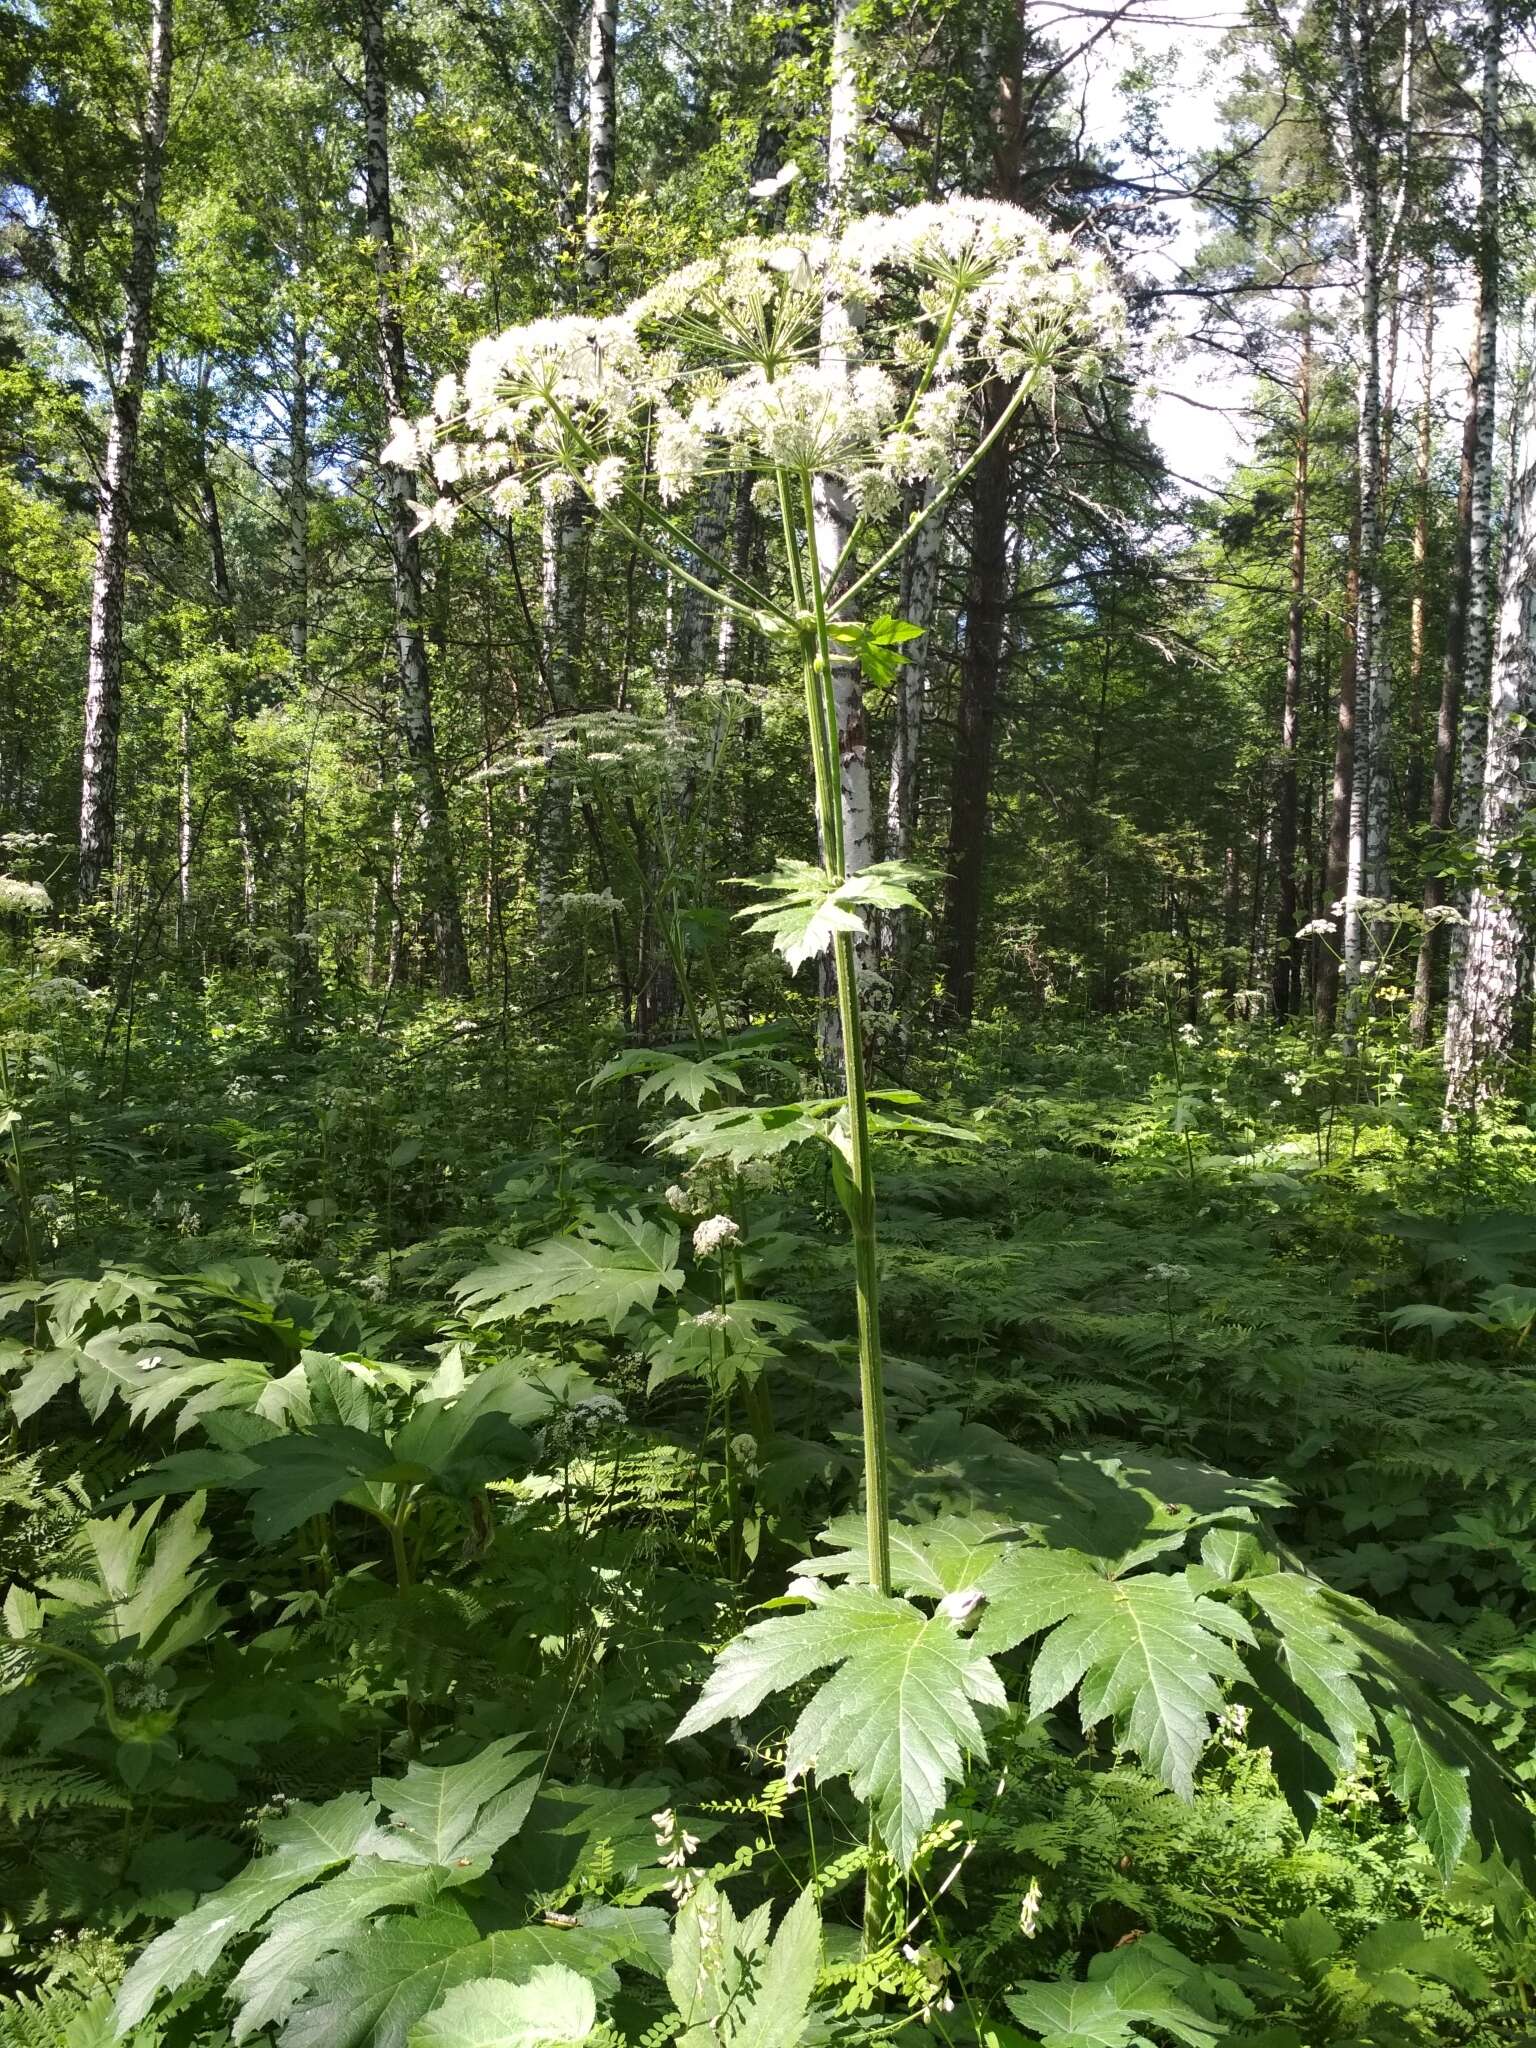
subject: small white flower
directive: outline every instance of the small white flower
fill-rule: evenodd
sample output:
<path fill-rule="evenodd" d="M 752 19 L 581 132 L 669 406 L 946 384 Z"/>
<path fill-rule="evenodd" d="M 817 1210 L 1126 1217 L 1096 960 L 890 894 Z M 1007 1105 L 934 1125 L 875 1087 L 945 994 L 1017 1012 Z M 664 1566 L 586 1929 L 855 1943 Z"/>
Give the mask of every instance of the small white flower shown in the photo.
<path fill-rule="evenodd" d="M 1188 1268 L 1181 1264 L 1157 1263 L 1148 1268 L 1148 1277 L 1170 1285 L 1187 1282 L 1190 1276 Z"/>
<path fill-rule="evenodd" d="M 413 423 L 403 418 L 391 418 L 391 435 L 380 453 L 381 464 L 402 469 L 414 469 L 420 464 L 421 448 L 417 430 Z"/>
<path fill-rule="evenodd" d="M 730 1318 L 726 1312 L 716 1307 L 699 1313 L 692 1318 L 694 1327 L 714 1331 L 723 1331 L 730 1328 Z"/>
<path fill-rule="evenodd" d="M 729 1217 L 722 1214 L 708 1218 L 699 1224 L 693 1234 L 693 1248 L 695 1255 L 702 1258 L 723 1247 L 734 1243 L 740 1239 L 740 1227 Z"/>
<path fill-rule="evenodd" d="M 680 1184 L 675 1183 L 668 1186 L 664 1193 L 664 1199 L 669 1208 L 679 1215 L 686 1216 L 692 1212 L 694 1206 L 693 1199 L 688 1190 Z"/>
<path fill-rule="evenodd" d="M 937 1613 L 957 1623 L 965 1620 L 985 1602 L 987 1596 L 981 1588 L 971 1587 L 952 1592 L 944 1596 L 938 1604 Z"/>
<path fill-rule="evenodd" d="M 801 171 L 798 163 L 789 160 L 776 173 L 755 182 L 749 186 L 750 196 L 756 199 L 772 199 L 800 177 Z"/>
<path fill-rule="evenodd" d="M 416 523 L 412 529 L 413 537 L 433 530 L 446 532 L 451 530 L 457 516 L 458 508 L 454 500 L 446 497 L 439 497 L 429 505 L 416 500 L 409 500 L 410 509 L 416 514 Z"/>
<path fill-rule="evenodd" d="M 1038 1877 L 1032 1879 L 1021 1901 L 1019 1920 L 1020 1933 L 1026 1938 L 1033 1939 L 1038 1929 L 1042 1897 L 1041 1888 Z"/>
<path fill-rule="evenodd" d="M 1316 937 L 1330 937 L 1335 934 L 1336 926 L 1334 917 L 1318 917 L 1301 926 L 1295 934 L 1296 940 L 1304 940 Z"/>
<path fill-rule="evenodd" d="M 592 502 L 600 509 L 608 506 L 619 500 L 624 488 L 627 466 L 622 457 L 612 456 L 600 461 L 585 472 L 584 483 Z"/>
<path fill-rule="evenodd" d="M 790 289 L 800 290 L 808 288 L 813 274 L 810 256 L 803 247 L 781 247 L 770 252 L 766 260 L 769 268 L 781 275 Z"/>

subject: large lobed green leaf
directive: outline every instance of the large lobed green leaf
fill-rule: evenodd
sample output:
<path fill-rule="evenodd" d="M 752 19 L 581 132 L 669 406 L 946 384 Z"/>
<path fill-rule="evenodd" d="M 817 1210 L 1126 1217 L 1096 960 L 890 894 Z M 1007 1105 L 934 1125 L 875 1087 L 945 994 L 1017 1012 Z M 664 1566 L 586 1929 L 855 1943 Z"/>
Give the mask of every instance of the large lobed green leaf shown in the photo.
<path fill-rule="evenodd" d="M 990 1580 L 989 1602 L 976 1631 L 977 1648 L 996 1654 L 1049 1630 L 1035 1657 L 1030 1679 L 1030 1714 L 1041 1717 L 1077 1689 L 1079 1713 L 1086 1731 L 1108 1717 L 1119 1735 L 1182 1797 L 1192 1797 L 1194 1769 L 1224 1703 L 1223 1686 L 1247 1675 L 1232 1642 L 1253 1643 L 1253 1629 L 1232 1607 L 1197 1594 L 1186 1575 L 1149 1571 L 1114 1577 L 1082 1554 L 1017 1548 L 1011 1553 L 1010 1569 Z"/>
<path fill-rule="evenodd" d="M 662 1292 L 676 1292 L 685 1278 L 677 1262 L 679 1238 L 676 1228 L 651 1222 L 633 1211 L 597 1215 L 569 1235 L 549 1239 L 527 1250 L 505 1248 L 457 1284 L 454 1293 L 475 1322 L 505 1321 L 536 1314 L 556 1323 L 594 1323 L 615 1331 L 631 1312 L 653 1309 Z"/>
<path fill-rule="evenodd" d="M 921 901 L 913 892 L 911 883 L 931 879 L 930 871 L 894 860 L 875 864 L 841 879 L 817 864 L 782 860 L 773 874 L 742 883 L 772 899 L 769 904 L 739 914 L 749 920 L 748 931 L 767 934 L 792 970 L 830 950 L 837 933 L 864 934 L 867 928 L 861 910 L 923 909 Z"/>
<path fill-rule="evenodd" d="M 813 1767 L 825 1776 L 847 1775 L 857 1796 L 873 1808 L 882 1837 L 894 1857 L 907 1868 L 967 1755 L 985 1753 L 976 1705 L 1002 1707 L 1005 1698 L 995 1670 L 945 1615 L 929 1616 L 908 1600 L 883 1596 L 866 1587 L 841 1586 L 801 1614 L 759 1622 L 724 1648 L 700 1698 L 677 1729 L 678 1738 L 695 1735 L 725 1719 L 751 1712 L 773 1693 L 794 1685 L 829 1665 L 838 1667 L 799 1714 L 789 1738 L 786 1767 L 792 1779 Z"/>

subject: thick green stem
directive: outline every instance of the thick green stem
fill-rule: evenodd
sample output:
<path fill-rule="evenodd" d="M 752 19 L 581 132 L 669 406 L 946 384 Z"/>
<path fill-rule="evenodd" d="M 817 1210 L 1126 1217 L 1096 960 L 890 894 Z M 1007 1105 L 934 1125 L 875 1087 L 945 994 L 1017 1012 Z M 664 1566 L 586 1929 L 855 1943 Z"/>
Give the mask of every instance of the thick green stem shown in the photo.
<path fill-rule="evenodd" d="M 40 1269 L 34 1227 L 32 1195 L 23 1140 L 21 1110 L 13 1099 L 10 1072 L 4 1048 L 0 1045 L 0 1111 L 9 1125 L 12 1161 L 9 1171 L 13 1186 L 20 1228 L 24 1276 L 35 1279 L 39 1277 Z"/>
<path fill-rule="evenodd" d="M 833 947 L 847 1107 L 846 1203 L 852 1228 L 865 1465 L 866 1521 L 870 1586 L 880 1594 L 890 1593 L 889 1487 L 879 1306 L 876 1201 L 864 1060 L 857 963 L 851 933 L 838 932 Z M 806 663 L 806 686 L 827 870 L 834 881 L 844 874 L 840 784 L 832 737 L 836 731 L 826 599 L 813 547 L 806 554 L 818 657 Z M 810 478 L 803 476 L 802 501 L 809 532 L 812 509 Z M 793 530 L 785 505 L 786 538 Z"/>
<path fill-rule="evenodd" d="M 856 962 L 850 933 L 838 933 L 835 943 L 835 964 L 842 1035 L 848 1117 L 847 1200 L 853 1239 L 866 1502 L 866 1530 L 871 1588 L 884 1595 L 891 1591 L 888 1464 L 879 1298 L 876 1205 L 864 1069 Z"/>
<path fill-rule="evenodd" d="M 869 1585 L 880 1595 L 891 1594 L 888 1460 L 879 1300 L 877 1215 L 856 956 L 850 933 L 839 932 L 833 946 L 848 1121 L 844 1200 L 851 1226 L 854 1259 Z M 825 865 L 833 882 L 844 878 L 845 859 L 836 704 L 833 690 L 828 604 L 814 545 L 806 550 L 816 652 L 805 651 L 805 683 Z M 865 1954 L 873 1953 L 882 1942 L 889 1915 L 890 1860 L 871 1815 L 862 1931 Z M 814 531 L 811 477 L 801 476 L 801 497 L 807 535 Z M 780 499 L 787 545 L 794 534 L 786 487 L 780 471 Z M 806 581 L 797 567 L 792 576 L 798 601 Z"/>
<path fill-rule="evenodd" d="M 812 670 L 817 682 L 831 795 L 830 812 L 822 819 L 827 866 L 834 878 L 841 881 L 846 871 L 846 838 L 843 818 L 841 752 L 836 700 L 832 684 L 832 664 L 827 597 L 815 544 L 807 551 L 816 647 Z M 801 474 L 802 509 L 807 535 L 815 536 L 815 515 L 812 477 L 806 472 Z"/>

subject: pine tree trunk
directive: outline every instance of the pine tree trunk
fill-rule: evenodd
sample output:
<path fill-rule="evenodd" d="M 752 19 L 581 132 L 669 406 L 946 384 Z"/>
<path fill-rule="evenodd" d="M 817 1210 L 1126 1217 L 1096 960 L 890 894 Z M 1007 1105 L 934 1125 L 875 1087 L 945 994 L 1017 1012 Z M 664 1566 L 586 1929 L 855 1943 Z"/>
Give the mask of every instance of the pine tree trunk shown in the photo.
<path fill-rule="evenodd" d="M 431 689 L 423 627 L 423 569 L 411 503 L 420 489 L 415 473 L 388 465 L 380 470 L 388 528 L 393 583 L 399 724 L 409 769 L 417 827 L 429 954 L 440 993 L 453 994 L 468 991 L 469 973 L 446 800 L 435 742 Z M 364 77 L 366 215 L 377 280 L 377 325 L 385 407 L 392 418 L 411 412 L 404 334 L 397 295 L 397 261 L 390 184 L 387 81 L 382 0 L 359 0 Z"/>
<path fill-rule="evenodd" d="M 959 1019 L 968 1022 L 974 1012 L 987 819 L 1008 602 L 1008 555 L 1009 447 L 1005 434 L 980 462 L 971 484 L 972 524 L 963 645 L 952 764 L 950 824 L 946 862 L 947 882 L 943 915 L 943 979 L 948 1006 Z M 1007 399 L 996 393 L 988 399 L 984 430 L 989 432 Z"/>
<path fill-rule="evenodd" d="M 677 682 L 695 685 L 715 668 L 719 633 L 714 615 L 718 609 L 692 584 L 684 584 L 678 603 L 678 616 L 668 668 Z M 710 557 L 718 562 L 724 551 L 732 509 L 733 476 L 724 472 L 711 479 L 695 518 L 693 533 L 699 554 L 689 566 L 702 581 L 712 582 Z"/>
<path fill-rule="evenodd" d="M 124 297 L 123 331 L 114 372 L 108 436 L 98 502 L 96 553 L 92 584 L 82 760 L 78 885 L 81 902 L 95 901 L 111 874 L 115 837 L 117 768 L 122 689 L 122 651 L 129 537 L 143 398 L 151 340 L 161 194 L 172 82 L 174 0 L 151 0 L 149 58 L 140 142 L 140 163 Z"/>
<path fill-rule="evenodd" d="M 1491 673 L 1479 842 L 1482 874 L 1472 894 L 1466 937 L 1462 994 L 1447 1045 L 1447 1111 L 1465 1112 L 1500 1090 L 1514 1046 L 1515 1011 L 1524 934 L 1517 899 L 1518 857 L 1507 844 L 1529 819 L 1533 747 L 1528 729 L 1536 711 L 1536 450 L 1530 430 L 1528 381 L 1518 433 L 1521 472 L 1511 490 L 1496 653 Z M 1497 855 L 1503 872 L 1496 881 L 1487 869 Z"/>
<path fill-rule="evenodd" d="M 1500 103 L 1503 23 L 1502 0 L 1487 0 L 1479 148 L 1480 186 L 1477 224 L 1479 299 L 1464 658 L 1460 694 L 1458 786 L 1453 818 L 1458 835 L 1468 842 L 1478 836 L 1483 806 L 1495 565 L 1493 523 L 1498 328 L 1500 316 Z M 1467 935 L 1465 927 L 1452 928 L 1445 1048 L 1448 1069 L 1465 1064 L 1467 1055 L 1456 1048 L 1472 1026 L 1463 1012 Z M 1466 911 L 1465 895 L 1457 906 Z"/>
<path fill-rule="evenodd" d="M 1303 674 L 1311 397 L 1311 331 L 1308 311 L 1298 389 L 1298 413 L 1294 470 L 1286 666 L 1281 728 L 1281 761 L 1275 811 L 1275 860 L 1277 871 L 1276 946 L 1272 982 L 1274 1016 L 1283 1021 L 1291 1015 L 1299 999 L 1299 964 L 1294 950 L 1297 926 L 1298 755 Z"/>

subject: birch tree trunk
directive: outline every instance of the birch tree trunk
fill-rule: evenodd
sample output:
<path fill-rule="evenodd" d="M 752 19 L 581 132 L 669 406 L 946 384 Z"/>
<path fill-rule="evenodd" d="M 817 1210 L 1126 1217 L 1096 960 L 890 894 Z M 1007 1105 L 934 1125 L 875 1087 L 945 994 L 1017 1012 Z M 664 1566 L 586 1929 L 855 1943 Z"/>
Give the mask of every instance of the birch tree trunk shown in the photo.
<path fill-rule="evenodd" d="M 179 951 L 184 950 L 190 940 L 192 904 L 191 875 L 193 851 L 192 722 L 190 708 L 184 699 L 178 718 L 178 860 L 177 887 L 177 945 Z"/>
<path fill-rule="evenodd" d="M 891 859 L 908 860 L 914 844 L 917 814 L 918 780 L 927 685 L 930 626 L 936 604 L 944 536 L 943 517 L 929 517 L 904 558 L 904 586 L 901 615 L 906 622 L 921 629 L 920 637 L 912 641 L 893 691 L 893 725 L 886 816 L 886 854 Z M 931 504 L 937 488 L 931 481 L 924 493 L 923 508 Z"/>
<path fill-rule="evenodd" d="M 1353 206 L 1359 280 L 1356 461 L 1359 498 L 1359 595 L 1355 610 L 1355 728 L 1345 900 L 1344 969 L 1346 984 L 1351 991 L 1360 978 L 1366 940 L 1360 900 L 1385 896 L 1378 860 L 1383 836 L 1376 798 L 1384 798 L 1386 682 L 1382 646 L 1379 315 L 1380 311 L 1379 198 L 1374 167 L 1358 171 Z"/>
<path fill-rule="evenodd" d="M 204 379 L 198 391 L 198 437 L 196 455 L 196 476 L 208 549 L 216 634 L 221 646 L 232 655 L 237 645 L 233 587 L 230 579 L 218 491 L 208 454 L 207 387 Z M 236 841 L 240 854 L 243 917 L 247 930 L 255 930 L 258 913 L 258 874 L 257 837 L 247 781 L 239 751 L 239 722 L 245 709 L 244 694 L 238 682 L 232 682 L 225 704 L 226 723 L 232 763 L 231 796 Z M 190 785 L 186 797 L 190 806 Z"/>
<path fill-rule="evenodd" d="M 302 704 L 307 698 L 309 667 L 309 613 L 310 591 L 308 536 L 310 481 L 309 411 L 310 397 L 308 326 L 300 316 L 293 323 L 287 471 L 285 495 L 287 576 L 290 602 L 289 641 L 295 698 Z M 287 858 L 289 935 L 292 952 L 289 993 L 290 1020 L 296 1035 L 302 1037 L 319 982 L 318 962 L 309 926 L 307 882 L 307 823 L 310 765 L 306 758 L 301 778 L 290 792 Z"/>
<path fill-rule="evenodd" d="M 578 221 L 577 203 L 581 187 L 577 169 L 577 133 L 573 110 L 577 65 L 577 42 L 581 18 L 580 0 L 560 0 L 553 13 L 554 42 L 551 84 L 551 145 L 556 196 L 556 215 L 561 237 L 560 257 L 570 260 Z"/>
<path fill-rule="evenodd" d="M 1355 622 L 1360 597 L 1358 525 L 1352 520 L 1346 581 L 1343 643 L 1340 655 L 1335 744 L 1324 868 L 1324 915 L 1343 897 L 1347 882 L 1355 764 L 1355 729 L 1357 694 L 1357 642 Z M 1333 1031 L 1336 1019 L 1340 961 L 1335 948 L 1321 946 L 1317 952 L 1314 982 L 1314 1015 L 1316 1030 L 1323 1036 Z"/>
<path fill-rule="evenodd" d="M 1477 372 L 1475 362 L 1469 375 L 1464 417 L 1453 560 L 1447 603 L 1446 632 L 1427 820 L 1430 833 L 1429 857 L 1450 831 L 1454 808 L 1460 698 L 1465 655 L 1467 594 L 1470 575 L 1471 514 L 1477 426 Z M 1414 1046 L 1423 1049 L 1429 1041 L 1439 923 L 1429 921 L 1419 943 L 1411 1017 L 1411 1032 Z M 1427 876 L 1423 900 L 1426 914 L 1436 912 L 1446 901 L 1445 879 L 1434 873 Z"/>
<path fill-rule="evenodd" d="M 1409 631 L 1409 768 L 1403 808 L 1410 822 L 1417 822 L 1422 810 L 1424 749 L 1423 744 L 1424 705 L 1423 700 L 1428 604 L 1428 563 L 1431 499 L 1431 470 L 1433 453 L 1436 287 L 1433 265 L 1426 267 L 1420 398 L 1414 474 L 1412 556 L 1413 568 Z"/>
<path fill-rule="evenodd" d="M 393 583 L 399 726 L 404 744 L 416 818 L 429 953 L 440 993 L 453 994 L 468 990 L 469 974 L 445 795 L 435 741 L 431 688 L 423 626 L 423 569 L 412 504 L 420 489 L 415 473 L 386 465 L 379 472 L 385 499 Z M 398 301 L 398 272 L 390 182 L 387 78 L 385 60 L 383 0 L 359 0 L 364 77 L 364 127 L 367 231 L 373 251 L 377 288 L 377 324 L 384 402 L 390 417 L 406 417 L 411 411 L 403 324 Z"/>
<path fill-rule="evenodd" d="M 1390 225 L 1384 220 L 1381 175 L 1384 141 L 1374 84 L 1382 17 L 1371 0 L 1340 7 L 1338 41 L 1344 96 L 1346 159 L 1357 278 L 1356 455 L 1360 528 L 1360 596 L 1356 614 L 1356 705 L 1343 964 L 1352 1008 L 1368 934 L 1361 901 L 1387 901 L 1391 894 L 1388 848 L 1391 751 L 1391 685 L 1384 615 L 1382 505 L 1384 460 L 1380 326 L 1383 282 L 1389 270 L 1406 202 L 1416 22 L 1411 5 L 1406 14 L 1402 58 L 1399 181 Z"/>
<path fill-rule="evenodd" d="M 588 105 L 588 157 L 584 238 L 583 278 L 589 292 L 599 290 L 606 280 L 609 267 L 606 214 L 614 177 L 616 136 L 615 115 L 615 73 L 617 0 L 591 0 L 590 30 L 587 69 Z"/>
<path fill-rule="evenodd" d="M 1496 427 L 1497 348 L 1500 313 L 1500 107 L 1504 0 L 1486 0 L 1479 152 L 1480 187 L 1477 226 L 1479 297 L 1466 606 L 1465 647 L 1461 687 L 1458 784 L 1453 820 L 1459 836 L 1468 841 L 1480 832 L 1485 778 L 1484 747 L 1489 715 L 1489 677 L 1495 569 L 1492 514 Z M 1462 1015 L 1468 947 L 1466 927 L 1452 927 L 1445 1049 L 1448 1069 L 1455 1064 L 1454 1048 L 1471 1027 Z M 1457 906 L 1466 911 L 1465 894 Z"/>
<path fill-rule="evenodd" d="M 834 655 L 832 675 L 838 731 L 843 867 L 848 874 L 864 869 L 874 860 L 874 817 L 868 761 L 868 734 L 861 672 L 856 661 Z M 854 15 L 855 0 L 836 0 L 830 62 L 825 225 L 834 232 L 849 212 L 859 128 Z M 846 489 L 838 479 L 820 475 L 814 487 L 815 543 L 823 586 L 830 592 L 836 588 L 838 567 L 852 530 L 854 514 Z M 845 363 L 851 324 L 848 308 L 834 292 L 827 293 L 820 336 L 820 359 L 824 366 L 839 367 Z M 872 947 L 866 937 L 855 948 L 862 969 L 870 965 Z"/>
<path fill-rule="evenodd" d="M 97 511 L 97 541 L 92 583 L 82 757 L 78 885 L 81 902 L 95 901 L 111 873 L 115 838 L 117 770 L 122 689 L 122 653 L 128 550 L 143 400 L 151 340 L 161 193 L 173 76 L 173 0 L 151 0 L 149 56 L 140 143 L 140 162 L 124 296 L 123 331 L 113 374 L 109 427 Z"/>
<path fill-rule="evenodd" d="M 1309 479 L 1312 357 L 1310 309 L 1306 310 L 1297 398 L 1298 411 L 1294 470 L 1286 663 L 1281 728 L 1281 759 L 1275 810 L 1275 859 L 1278 880 L 1272 996 L 1274 1015 L 1283 1021 L 1292 1014 L 1300 993 L 1299 962 L 1294 954 L 1297 925 L 1298 755 L 1305 638 L 1306 557 Z"/>
<path fill-rule="evenodd" d="M 1495 659 L 1491 670 L 1478 849 L 1482 874 L 1472 894 L 1466 935 L 1462 991 L 1447 1038 L 1447 1111 L 1466 1112 L 1499 1091 L 1512 1051 L 1523 934 L 1515 887 L 1518 859 L 1506 844 L 1526 821 L 1531 808 L 1533 752 L 1528 728 L 1536 712 L 1536 448 L 1532 441 L 1527 380 L 1518 429 L 1520 471 L 1511 492 Z M 1496 856 L 1502 864 L 1497 879 L 1489 870 Z"/>

